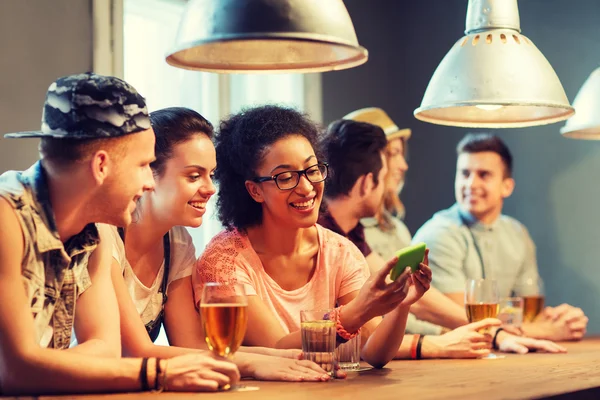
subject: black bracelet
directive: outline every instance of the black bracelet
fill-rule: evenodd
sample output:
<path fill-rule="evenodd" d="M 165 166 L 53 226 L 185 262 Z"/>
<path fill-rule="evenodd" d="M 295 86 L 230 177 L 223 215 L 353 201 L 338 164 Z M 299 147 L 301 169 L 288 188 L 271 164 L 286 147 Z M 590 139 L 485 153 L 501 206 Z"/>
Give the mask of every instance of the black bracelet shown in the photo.
<path fill-rule="evenodd" d="M 160 363 L 161 359 L 160 358 L 156 358 L 156 374 L 155 381 L 154 390 L 158 392 L 162 391 L 160 385 L 160 381 L 162 370 Z"/>
<path fill-rule="evenodd" d="M 492 345 L 493 349 L 499 350 L 497 343 L 497 338 L 498 334 L 502 331 L 504 331 L 504 328 L 500 327 L 502 328 L 498 328 L 495 333 L 492 341 Z"/>
<path fill-rule="evenodd" d="M 140 376 L 141 388 L 142 391 L 146 391 L 150 390 L 150 387 L 148 381 L 147 368 L 148 370 L 148 361 L 149 359 L 145 357 L 142 360 L 140 372 Z"/>
<path fill-rule="evenodd" d="M 423 340 L 425 336 L 426 335 L 421 335 L 418 340 L 416 350 L 416 359 L 418 360 L 422 359 L 421 351 L 422 347 Z"/>

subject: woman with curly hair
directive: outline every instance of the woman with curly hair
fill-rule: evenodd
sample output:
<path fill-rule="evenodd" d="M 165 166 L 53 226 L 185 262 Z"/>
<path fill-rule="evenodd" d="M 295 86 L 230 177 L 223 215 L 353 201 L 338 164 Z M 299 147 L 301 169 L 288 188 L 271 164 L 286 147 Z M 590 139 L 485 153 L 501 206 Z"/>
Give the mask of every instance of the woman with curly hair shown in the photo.
<path fill-rule="evenodd" d="M 224 121 L 216 138 L 217 166 L 215 178 L 219 185 L 218 216 L 226 229 L 212 240 L 197 263 L 193 278 L 196 305 L 200 302 L 203 283 L 218 281 L 236 281 L 243 284 L 248 295 L 248 329 L 244 341 L 245 345 L 284 348 L 297 348 L 301 347 L 300 326 L 300 310 L 335 309 L 332 315 L 336 321 L 338 343 L 351 339 L 362 327 L 363 345 L 361 353 L 364 360 L 377 367 L 382 367 L 397 355 L 402 341 L 409 308 L 430 287 L 431 271 L 424 261 L 416 274 L 410 274 L 408 267 L 396 282 L 386 283 L 386 278 L 397 260 L 393 259 L 376 275 L 369 278 L 368 265 L 357 247 L 345 238 L 318 225 L 317 220 L 328 169 L 317 148 L 318 130 L 311 121 L 295 110 L 274 106 L 262 106 L 241 112 Z"/>

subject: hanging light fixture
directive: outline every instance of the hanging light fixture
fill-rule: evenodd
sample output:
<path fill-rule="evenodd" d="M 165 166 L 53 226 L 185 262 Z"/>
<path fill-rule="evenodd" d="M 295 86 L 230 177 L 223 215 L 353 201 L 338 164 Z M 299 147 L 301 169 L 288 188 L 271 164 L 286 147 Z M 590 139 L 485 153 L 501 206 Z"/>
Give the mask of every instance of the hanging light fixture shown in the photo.
<path fill-rule="evenodd" d="M 600 140 L 600 115 L 599 111 L 600 103 L 600 68 L 596 68 L 587 79 L 576 96 L 573 105 L 576 111 L 576 115 L 568 119 L 565 125 L 560 131 L 562 135 L 569 138 L 580 139 Z"/>
<path fill-rule="evenodd" d="M 517 0 L 469 0 L 466 21 L 466 36 L 457 41 L 436 69 L 425 92 L 421 105 L 413 112 L 417 119 L 432 123 L 452 126 L 498 128 L 521 127 L 547 124 L 564 120 L 574 114 L 574 109 L 570 105 L 558 77 L 545 57 L 529 39 L 521 34 Z"/>
<path fill-rule="evenodd" d="M 186 69 L 214 72 L 316 72 L 346 69 L 366 63 L 368 56 L 367 50 L 359 45 L 352 22 L 342 0 L 190 0 L 180 22 L 175 48 L 166 58 L 167 64 Z"/>

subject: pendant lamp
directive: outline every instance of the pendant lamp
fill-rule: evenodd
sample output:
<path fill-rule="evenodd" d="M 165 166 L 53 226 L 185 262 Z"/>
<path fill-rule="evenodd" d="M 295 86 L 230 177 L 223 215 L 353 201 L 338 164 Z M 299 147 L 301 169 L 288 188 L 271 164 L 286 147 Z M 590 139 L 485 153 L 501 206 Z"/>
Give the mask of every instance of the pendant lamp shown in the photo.
<path fill-rule="evenodd" d="M 560 131 L 563 136 L 576 139 L 600 140 L 600 68 L 596 68 L 591 74 L 585 82 L 577 94 L 573 103 L 576 113 L 574 116 L 567 120 L 566 124 Z"/>
<path fill-rule="evenodd" d="M 352 22 L 342 0 L 190 0 L 181 20 L 174 48 L 166 58 L 167 63 L 176 67 L 193 70 L 225 73 L 232 72 L 316 72 L 346 69 L 365 63 L 368 57 L 368 51 L 359 45 Z"/>
<path fill-rule="evenodd" d="M 469 0 L 466 21 L 466 35 L 455 43 L 436 69 L 427 87 L 420 107 L 413 112 L 417 119 L 435 124 L 466 127 L 500 128 L 525 127 L 552 123 L 567 119 L 575 113 L 570 105 L 563 88 L 553 68 L 531 40 L 521 34 L 517 0 Z"/>

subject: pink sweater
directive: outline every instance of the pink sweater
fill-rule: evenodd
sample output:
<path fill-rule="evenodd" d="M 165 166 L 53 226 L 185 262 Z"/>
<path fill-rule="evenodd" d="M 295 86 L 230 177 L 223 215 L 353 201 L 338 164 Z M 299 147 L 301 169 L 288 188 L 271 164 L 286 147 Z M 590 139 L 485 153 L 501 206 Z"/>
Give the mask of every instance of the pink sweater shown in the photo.
<path fill-rule="evenodd" d="M 248 296 L 257 295 L 278 320 L 285 331 L 289 333 L 300 329 L 300 311 L 334 308 L 338 299 L 346 294 L 359 290 L 363 286 L 369 275 L 367 262 L 357 247 L 346 238 L 316 224 L 318 234 L 319 246 L 316 268 L 310 281 L 300 288 L 289 291 L 283 289 L 266 273 L 258 256 L 252 247 L 247 235 L 237 230 L 221 232 L 213 238 L 202 255 L 197 261 L 193 276 L 195 303 L 200 301 L 203 284 L 209 282 L 235 281 L 244 285 Z"/>

